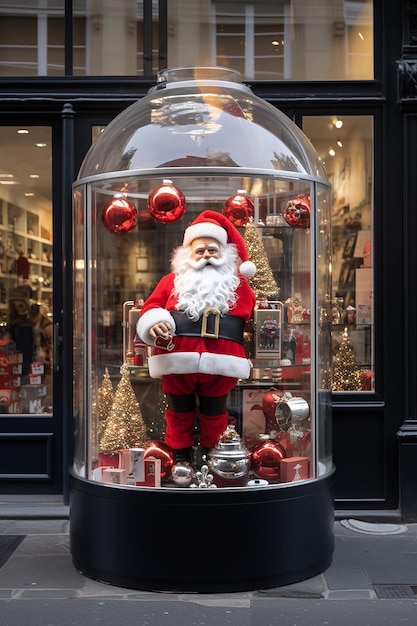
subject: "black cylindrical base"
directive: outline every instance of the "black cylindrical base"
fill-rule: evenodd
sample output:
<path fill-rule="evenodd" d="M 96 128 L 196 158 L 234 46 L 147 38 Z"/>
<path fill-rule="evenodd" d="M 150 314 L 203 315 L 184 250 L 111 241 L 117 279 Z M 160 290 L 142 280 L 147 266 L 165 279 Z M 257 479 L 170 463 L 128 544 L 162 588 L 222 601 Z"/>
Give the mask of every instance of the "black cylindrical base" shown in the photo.
<path fill-rule="evenodd" d="M 300 484 L 248 488 L 199 490 L 183 489 L 126 489 L 83 480 L 72 474 L 70 497 L 70 545 L 74 566 L 87 577 L 122 587 L 152 591 L 197 592 L 201 593 L 243 591 L 285 585 L 318 575 L 330 565 L 334 547 L 334 510 L 332 493 L 333 475 Z"/>

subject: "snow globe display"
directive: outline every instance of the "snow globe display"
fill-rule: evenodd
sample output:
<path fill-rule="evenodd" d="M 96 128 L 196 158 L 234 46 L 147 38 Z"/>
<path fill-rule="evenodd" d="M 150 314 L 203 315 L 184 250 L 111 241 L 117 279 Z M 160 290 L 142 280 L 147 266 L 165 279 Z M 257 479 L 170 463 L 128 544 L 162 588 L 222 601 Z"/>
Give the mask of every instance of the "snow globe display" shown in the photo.
<path fill-rule="evenodd" d="M 139 589 L 207 592 L 244 590 L 288 584 L 318 574 L 330 565 L 333 551 L 333 524 L 330 381 L 331 361 L 331 303 L 330 186 L 315 150 L 297 126 L 278 110 L 253 94 L 233 69 L 216 67 L 194 68 L 165 69 L 149 93 L 117 116 L 96 140 L 85 157 L 73 189 L 74 359 L 74 453 L 70 489 L 71 551 L 75 567 L 87 576 L 117 585 Z M 209 556 L 200 569 L 189 567 L 197 550 Z M 228 552 L 226 534 L 237 549 Z"/>

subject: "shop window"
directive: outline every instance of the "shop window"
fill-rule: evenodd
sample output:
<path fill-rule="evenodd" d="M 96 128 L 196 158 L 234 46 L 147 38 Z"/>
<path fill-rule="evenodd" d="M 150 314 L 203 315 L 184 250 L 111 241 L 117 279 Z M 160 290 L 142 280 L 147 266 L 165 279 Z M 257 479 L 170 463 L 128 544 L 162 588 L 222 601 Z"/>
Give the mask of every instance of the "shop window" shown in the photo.
<path fill-rule="evenodd" d="M 374 79 L 373 60 L 373 0 L 322 0 L 318 2 L 300 3 L 293 0 L 271 0 L 259 2 L 207 0 L 196 3 L 188 0 L 170 0 L 165 11 L 157 0 L 147 3 L 130 0 L 88 3 L 84 0 L 74 0 L 71 49 L 73 54 L 73 75 L 150 76 L 164 68 L 190 64 L 190 51 L 194 64 L 227 66 L 239 71 L 246 80 L 370 80 Z M 58 0 L 43 8 L 23 2 L 6 3 L 0 0 L 0 74 L 9 76 L 60 75 L 65 74 L 65 18 L 63 0 Z"/>
<path fill-rule="evenodd" d="M 296 3 L 289 0 L 271 1 L 267 2 L 213 2 L 213 13 L 216 26 L 215 47 L 212 58 L 214 64 L 231 66 L 240 71 L 245 78 L 257 80 L 373 80 L 373 41 L 372 0 L 336 2 L 332 0 L 312 3 Z"/>
<path fill-rule="evenodd" d="M 307 116 L 303 118 L 303 130 L 311 140 L 319 154 L 333 189 L 332 208 L 332 268 L 333 272 L 332 287 L 333 391 L 372 391 L 374 387 L 374 323 L 373 192 L 373 170 L 374 166 L 373 149 L 373 116 L 333 116 L 319 117 Z"/>
<path fill-rule="evenodd" d="M 2 149 L 0 159 L 0 413 L 28 414 L 52 413 L 52 375 L 53 339 L 52 306 L 52 216 L 51 193 L 51 129 L 46 127 L 0 127 Z"/>

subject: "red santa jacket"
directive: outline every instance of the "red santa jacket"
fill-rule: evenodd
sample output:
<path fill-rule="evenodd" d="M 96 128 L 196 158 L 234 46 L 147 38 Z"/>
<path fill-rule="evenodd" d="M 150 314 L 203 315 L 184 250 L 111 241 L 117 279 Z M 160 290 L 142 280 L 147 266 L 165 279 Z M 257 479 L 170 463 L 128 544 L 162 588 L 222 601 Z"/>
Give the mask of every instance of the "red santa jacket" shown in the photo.
<path fill-rule="evenodd" d="M 197 336 L 173 336 L 174 348 L 170 351 L 154 347 L 153 355 L 149 359 L 149 371 L 151 377 L 158 378 L 168 374 L 179 374 L 202 373 L 245 379 L 249 377 L 251 366 L 251 362 L 247 359 L 242 344 L 236 341 L 220 338 L 209 338 Z M 171 326 L 173 335 L 175 335 L 176 323 L 170 312 L 176 310 L 177 298 L 174 292 L 174 272 L 163 277 L 153 292 L 146 301 L 142 309 L 137 325 L 137 331 L 140 338 L 149 345 L 154 345 L 154 340 L 149 334 L 150 329 L 158 322 L 168 322 Z M 246 322 L 250 317 L 255 304 L 255 295 L 244 278 L 242 278 L 236 292 L 237 298 L 235 307 L 229 311 L 229 315 L 239 317 Z"/>

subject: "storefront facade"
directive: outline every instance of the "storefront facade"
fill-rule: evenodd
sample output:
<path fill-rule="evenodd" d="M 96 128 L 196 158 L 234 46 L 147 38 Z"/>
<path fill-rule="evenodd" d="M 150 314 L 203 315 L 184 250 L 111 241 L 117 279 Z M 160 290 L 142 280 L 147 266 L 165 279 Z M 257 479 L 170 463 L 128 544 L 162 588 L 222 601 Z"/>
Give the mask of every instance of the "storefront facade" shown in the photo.
<path fill-rule="evenodd" d="M 414 280 L 416 220 L 414 216 L 417 100 L 415 61 L 417 53 L 416 3 L 377 2 L 328 0 L 321 3 L 275 2 L 119 2 L 65 2 L 61 0 L 19 10 L 0 5 L 0 133 L 3 143 L 0 177 L 3 253 L 0 279 L 4 356 L 8 366 L 4 374 L 0 434 L 2 493 L 67 494 L 73 432 L 72 183 L 91 144 L 111 119 L 154 87 L 157 72 L 171 66 L 227 66 L 238 71 L 254 93 L 284 112 L 306 133 L 319 154 L 333 188 L 332 213 L 333 259 L 332 311 L 334 355 L 333 370 L 333 453 L 336 470 L 335 496 L 338 515 L 416 520 L 415 471 L 417 443 L 415 377 L 417 371 Z M 151 286 L 160 276 L 141 250 L 127 251 L 126 273 L 120 276 L 120 302 L 146 297 Z M 121 330 L 110 314 L 103 317 L 103 332 L 111 345 L 120 342 Z M 13 365 L 11 338 L 22 355 L 28 332 L 33 351 Z M 345 327 L 355 363 L 351 370 L 343 356 Z M 282 297 L 293 301 L 298 295 L 281 285 Z M 271 259 L 277 253 L 268 236 L 264 245 Z M 36 315 L 42 315 L 51 337 L 42 327 Z M 27 307 L 29 312 L 19 313 L 15 304 Z"/>

